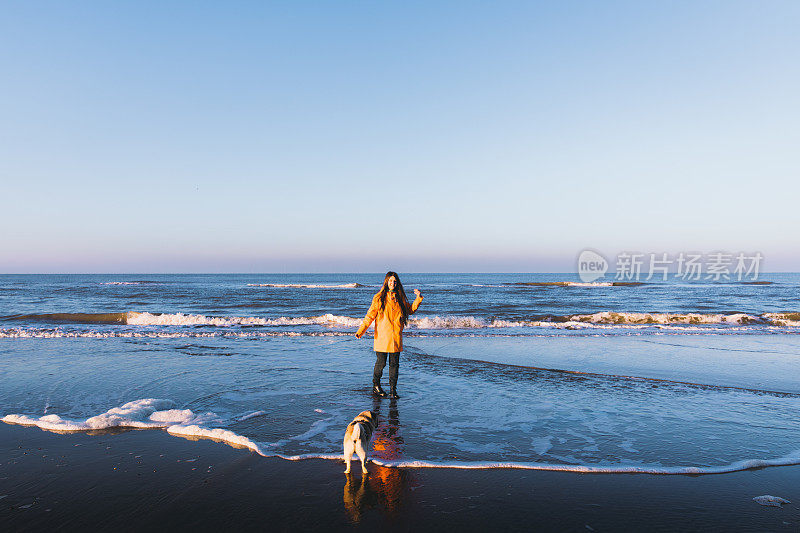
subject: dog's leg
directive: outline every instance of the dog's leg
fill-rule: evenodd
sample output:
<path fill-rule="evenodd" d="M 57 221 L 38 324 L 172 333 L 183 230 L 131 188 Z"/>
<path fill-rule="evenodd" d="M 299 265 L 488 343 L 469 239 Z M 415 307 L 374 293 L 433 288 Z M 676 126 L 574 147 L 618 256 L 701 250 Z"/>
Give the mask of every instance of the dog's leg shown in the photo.
<path fill-rule="evenodd" d="M 366 462 L 366 452 L 360 440 L 355 442 L 355 450 L 361 462 L 362 473 L 367 473 Z"/>
<path fill-rule="evenodd" d="M 346 465 L 346 469 L 343 473 L 350 473 L 352 456 L 354 451 L 354 445 L 353 441 L 349 441 L 345 440 L 343 446 L 343 450 L 344 458 Z"/>

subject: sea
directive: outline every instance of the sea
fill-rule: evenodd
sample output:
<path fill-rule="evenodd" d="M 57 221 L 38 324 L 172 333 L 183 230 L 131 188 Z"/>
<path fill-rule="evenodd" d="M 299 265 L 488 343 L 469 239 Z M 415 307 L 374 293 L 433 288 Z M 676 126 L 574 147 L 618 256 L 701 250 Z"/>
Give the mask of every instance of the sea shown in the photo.
<path fill-rule="evenodd" d="M 129 430 L 165 431 L 177 438 L 210 439 L 268 457 L 297 461 L 315 458 L 341 461 L 343 431 L 360 411 L 373 410 L 380 418 L 369 455 L 376 464 L 392 467 L 441 468 L 514 468 L 587 472 L 644 472 L 660 474 L 710 474 L 800 462 L 800 273 L 761 274 L 756 282 L 670 279 L 650 282 L 578 281 L 575 274 L 399 273 L 410 301 L 418 288 L 425 298 L 405 329 L 397 400 L 370 395 L 373 364 L 372 328 L 359 340 L 354 335 L 383 279 L 383 274 L 336 274 L 0 275 L 0 417 L 5 423 L 37 426 L 47 431 L 100 433 Z"/>

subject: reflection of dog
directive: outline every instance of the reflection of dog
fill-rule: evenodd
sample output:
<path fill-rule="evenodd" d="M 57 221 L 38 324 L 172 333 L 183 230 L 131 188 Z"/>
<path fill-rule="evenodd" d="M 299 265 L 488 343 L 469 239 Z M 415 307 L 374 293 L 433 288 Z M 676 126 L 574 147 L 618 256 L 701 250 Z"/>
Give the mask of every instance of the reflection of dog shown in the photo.
<path fill-rule="evenodd" d="M 343 444 L 346 467 L 345 473 L 349 473 L 351 468 L 351 461 L 354 450 L 361 462 L 362 473 L 367 473 L 366 464 L 366 449 L 369 444 L 372 435 L 377 423 L 377 416 L 371 411 L 364 411 L 357 415 L 354 419 L 347 427 L 344 438 Z"/>
<path fill-rule="evenodd" d="M 354 481 L 353 476 L 347 475 L 343 493 L 343 501 L 346 511 L 352 522 L 359 523 L 365 510 L 367 510 L 375 505 L 376 499 L 368 489 L 367 481 L 369 476 L 362 476 L 359 481 Z M 368 493 L 371 497 L 367 498 Z"/>

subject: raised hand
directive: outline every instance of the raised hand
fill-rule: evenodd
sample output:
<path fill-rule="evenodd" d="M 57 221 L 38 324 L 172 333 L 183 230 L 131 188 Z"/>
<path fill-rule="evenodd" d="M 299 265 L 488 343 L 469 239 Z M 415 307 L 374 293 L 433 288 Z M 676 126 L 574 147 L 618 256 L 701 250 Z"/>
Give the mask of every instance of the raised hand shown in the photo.
<path fill-rule="evenodd" d="M 416 297 L 421 297 L 421 293 L 419 289 L 414 289 L 414 293 Z"/>

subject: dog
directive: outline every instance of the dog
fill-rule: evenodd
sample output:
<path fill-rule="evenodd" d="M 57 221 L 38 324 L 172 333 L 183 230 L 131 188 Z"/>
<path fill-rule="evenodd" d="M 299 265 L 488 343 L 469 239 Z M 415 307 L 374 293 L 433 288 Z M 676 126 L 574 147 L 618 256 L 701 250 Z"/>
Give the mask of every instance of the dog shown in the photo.
<path fill-rule="evenodd" d="M 346 469 L 344 473 L 350 473 L 352 456 L 354 451 L 358 456 L 361 462 L 362 474 L 367 474 L 366 461 L 367 453 L 366 451 L 373 433 L 377 424 L 377 418 L 376 414 L 368 410 L 360 413 L 354 419 L 347 427 L 344 437 L 343 445 L 344 459 L 346 463 Z"/>

